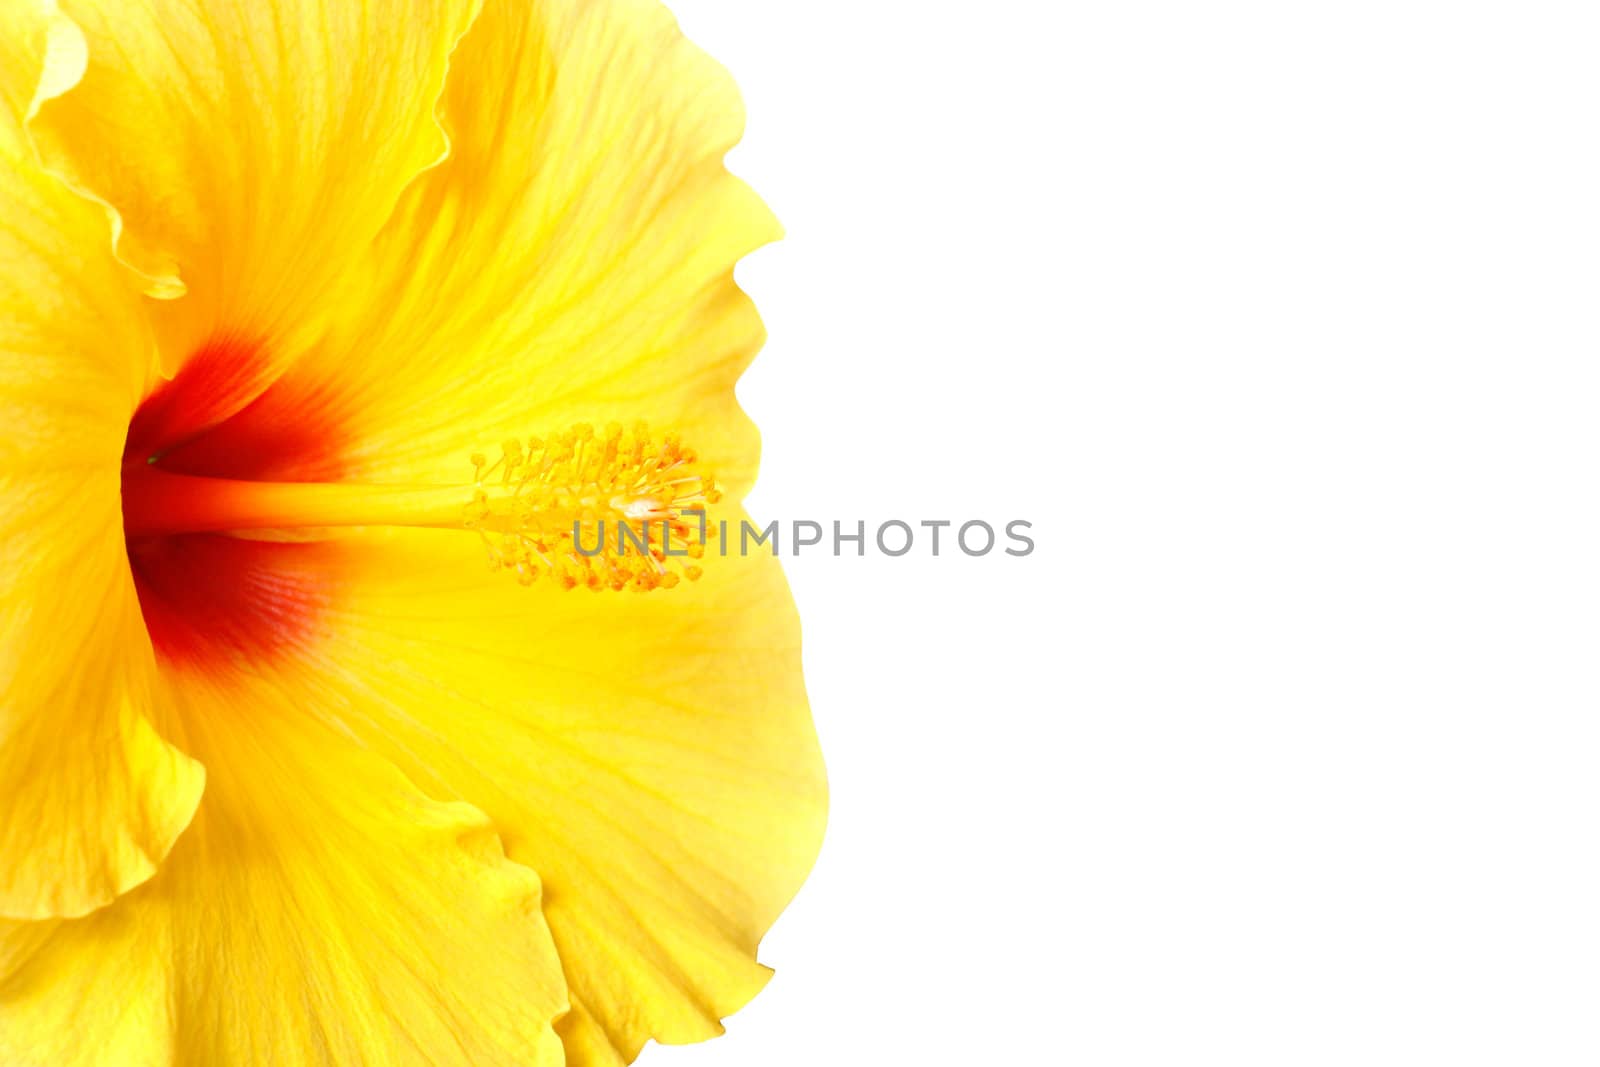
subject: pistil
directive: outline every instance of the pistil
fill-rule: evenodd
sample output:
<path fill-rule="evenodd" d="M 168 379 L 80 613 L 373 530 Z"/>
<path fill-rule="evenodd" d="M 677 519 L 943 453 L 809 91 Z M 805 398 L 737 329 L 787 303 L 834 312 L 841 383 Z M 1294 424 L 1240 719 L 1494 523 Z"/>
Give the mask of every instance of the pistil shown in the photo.
<path fill-rule="evenodd" d="M 712 476 L 699 470 L 696 455 L 672 437 L 654 439 L 642 424 L 628 433 L 615 424 L 598 436 L 591 426 L 580 425 L 552 437 L 507 440 L 492 463 L 483 453 L 471 456 L 472 478 L 456 485 L 264 482 L 172 474 L 156 464 L 136 464 L 124 471 L 124 526 L 129 537 L 185 533 L 395 526 L 470 531 L 481 540 L 491 569 L 510 571 L 524 585 L 546 576 L 565 588 L 651 590 L 698 578 L 705 534 L 704 508 L 721 498 Z"/>

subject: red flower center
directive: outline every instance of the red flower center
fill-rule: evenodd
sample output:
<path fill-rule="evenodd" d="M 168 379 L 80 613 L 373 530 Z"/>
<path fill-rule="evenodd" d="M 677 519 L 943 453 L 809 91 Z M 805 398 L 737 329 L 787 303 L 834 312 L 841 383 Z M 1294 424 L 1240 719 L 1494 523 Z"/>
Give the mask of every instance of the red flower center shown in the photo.
<path fill-rule="evenodd" d="M 227 533 L 132 533 L 127 538 L 127 550 L 145 621 L 159 658 L 170 666 L 214 670 L 254 663 L 290 652 L 306 643 L 327 600 L 325 577 L 331 545 L 252 539 Z M 195 354 L 172 380 L 146 398 L 132 417 L 124 457 L 124 516 L 138 508 L 142 474 L 148 469 L 211 478 L 248 479 L 336 478 L 339 436 L 317 421 L 294 413 L 285 392 L 271 386 L 270 369 L 257 346 L 233 339 L 210 343 Z M 195 479 L 191 492 L 206 493 L 206 484 Z"/>

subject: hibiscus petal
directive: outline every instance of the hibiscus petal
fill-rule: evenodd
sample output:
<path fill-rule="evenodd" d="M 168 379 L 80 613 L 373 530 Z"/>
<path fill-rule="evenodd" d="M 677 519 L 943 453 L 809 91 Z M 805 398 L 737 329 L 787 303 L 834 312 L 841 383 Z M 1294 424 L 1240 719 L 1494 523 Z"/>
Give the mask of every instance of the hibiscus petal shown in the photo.
<path fill-rule="evenodd" d="M 154 345 L 121 272 L 109 255 L 104 218 L 39 169 L 23 128 L 35 96 L 64 91 L 82 68 L 81 40 L 43 4 L 0 4 L 0 582 L 0 917 L 27 918 L 84 914 L 149 878 L 192 817 L 203 788 L 204 770 L 159 737 L 148 719 L 155 665 L 142 625 L 122 538 L 119 476 L 128 418 L 151 373 Z"/>
<path fill-rule="evenodd" d="M 734 497 L 752 482 L 760 442 L 734 399 L 733 384 L 765 339 L 759 315 L 731 278 L 737 259 L 781 234 L 769 210 L 721 161 L 743 130 L 743 105 L 728 74 L 684 38 L 656 0 L 562 0 L 531 5 L 491 0 L 455 56 L 442 112 L 454 145 L 450 159 L 415 182 L 373 250 L 370 268 L 353 275 L 337 304 L 344 310 L 333 331 L 253 406 L 214 433 L 169 456 L 169 468 L 236 477 L 458 481 L 468 453 L 511 436 L 565 429 L 577 421 L 648 420 L 692 443 Z M 330 428 L 310 450 L 284 438 L 284 428 L 308 420 Z"/>
<path fill-rule="evenodd" d="M 304 693 L 267 673 L 253 680 L 202 686 L 189 679 L 172 696 L 194 746 L 214 771 L 205 806 L 157 878 L 91 917 L 54 923 L 0 925 L 0 1062 L 17 1067 L 167 1067 L 172 1063 L 474 1067 L 554 1067 L 562 1062 L 562 1046 L 551 1025 L 567 1004 L 560 966 L 539 908 L 539 883 L 533 871 L 507 860 L 486 817 L 466 804 L 428 800 L 391 766 L 323 723 Z"/>
<path fill-rule="evenodd" d="M 368 651 L 373 739 L 399 738 L 393 758 L 485 808 L 503 830 L 511 856 L 539 870 L 546 883 L 546 909 L 571 986 L 575 1012 L 563 1025 L 573 1064 L 631 1060 L 648 1037 L 676 1043 L 705 1039 L 763 986 L 769 973 L 754 962 L 758 941 L 801 884 L 817 853 L 825 816 L 825 780 L 801 677 L 798 623 L 780 568 L 770 556 L 709 558 L 702 581 L 647 595 L 527 590 L 473 566 L 457 539 L 419 533 L 374 557 L 374 566 L 353 596 L 340 638 Z"/>
<path fill-rule="evenodd" d="M 777 561 L 769 556 L 706 556 L 702 580 L 651 594 L 562 592 L 543 584 L 527 588 L 487 571 L 475 540 L 447 532 L 416 531 L 367 536 L 340 546 L 340 552 L 296 554 L 292 580 L 316 582 L 333 592 L 320 650 L 283 671 L 306 693 L 336 692 L 344 726 L 438 797 L 463 799 L 491 815 L 512 858 L 540 872 L 546 912 L 568 981 L 574 1011 L 560 1024 L 571 1065 L 630 1061 L 649 1037 L 674 1044 L 720 1034 L 720 1020 L 754 997 L 770 974 L 754 960 L 758 941 L 797 889 L 814 860 L 825 818 L 826 786 L 801 677 L 798 623 Z"/>
<path fill-rule="evenodd" d="M 46 164 L 112 213 L 119 256 L 142 276 L 151 295 L 189 297 L 157 308 L 168 372 L 201 355 L 194 388 L 182 389 L 147 421 L 152 451 L 231 413 L 258 393 L 320 328 L 318 310 L 330 285 L 362 257 L 408 182 L 444 155 L 448 144 L 434 114 L 453 46 L 476 13 L 478 0 L 395 0 L 351 4 L 344 0 L 62 0 L 88 40 L 89 64 L 81 85 L 43 108 L 33 128 Z"/>

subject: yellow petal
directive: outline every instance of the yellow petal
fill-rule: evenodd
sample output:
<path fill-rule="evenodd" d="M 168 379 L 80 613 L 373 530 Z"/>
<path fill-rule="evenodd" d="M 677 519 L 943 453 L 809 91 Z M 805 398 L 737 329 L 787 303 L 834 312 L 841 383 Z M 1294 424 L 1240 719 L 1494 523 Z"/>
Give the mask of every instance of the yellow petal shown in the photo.
<path fill-rule="evenodd" d="M 319 329 L 318 309 L 333 281 L 353 268 L 415 174 L 443 157 L 448 144 L 434 114 L 452 48 L 474 18 L 478 0 L 393 0 L 365 3 L 321 0 L 62 0 L 88 40 L 89 64 L 80 86 L 43 107 L 33 129 L 47 165 L 104 206 L 115 224 L 119 256 L 140 274 L 151 295 L 189 297 L 156 308 L 168 372 L 198 355 L 211 354 L 193 375 L 204 380 L 203 396 L 184 395 L 183 426 L 166 426 L 154 449 L 244 406 Z"/>
<path fill-rule="evenodd" d="M 765 339 L 759 316 L 731 278 L 737 258 L 779 236 L 777 222 L 748 187 L 728 173 L 721 159 L 743 132 L 743 107 L 728 74 L 680 35 L 670 15 L 654 0 L 562 0 L 533 4 L 491 1 L 455 55 L 442 112 L 454 144 L 449 160 L 414 183 L 372 253 L 371 266 L 348 281 L 335 330 L 234 423 L 168 458 L 171 468 L 236 477 L 345 477 L 369 480 L 459 480 L 467 453 L 510 436 L 564 429 L 578 421 L 647 420 L 691 441 L 733 496 L 745 492 L 754 475 L 759 438 L 734 399 L 733 384 Z M 282 440 L 284 426 L 306 419 L 331 428 L 314 449 L 254 446 Z"/>
<path fill-rule="evenodd" d="M 170 958 L 170 945 L 156 925 L 138 922 L 126 896 L 121 903 L 86 919 L 39 922 L 0 921 L 0 1054 L 7 1064 L 30 1067 L 172 1067 L 174 1061 L 173 1020 L 166 960 Z"/>
<path fill-rule="evenodd" d="M 798 624 L 778 563 L 772 557 L 706 557 L 702 581 L 648 594 L 526 589 L 486 570 L 471 538 L 419 531 L 371 544 L 366 562 L 345 567 L 337 626 L 330 629 L 320 684 L 348 694 L 350 728 L 440 795 L 462 797 L 492 816 L 512 858 L 537 870 L 545 884 L 545 908 L 570 986 L 574 1011 L 562 1024 L 570 1064 L 587 1065 L 631 1060 L 650 1036 L 673 1044 L 720 1034 L 720 1020 L 759 992 L 769 973 L 754 960 L 758 941 L 797 889 L 814 860 L 825 818 L 825 782 L 801 677 Z"/>
<path fill-rule="evenodd" d="M 152 368 L 153 344 L 121 272 L 111 258 L 101 214 L 39 170 L 23 126 L 36 95 L 63 91 L 82 68 L 81 39 L 43 3 L 0 4 L 0 583 L 0 916 L 27 918 L 84 914 L 149 878 L 195 811 L 203 786 L 203 769 L 161 739 L 147 719 L 155 663 L 140 618 L 121 533 L 120 472 L 124 433 Z"/>
<path fill-rule="evenodd" d="M 173 695 L 192 741 L 214 773 L 206 804 L 156 880 L 86 919 L 0 928 L 0 1061 L 11 1067 L 152 1067 L 262 1064 L 391 1067 L 556 1067 L 563 1056 L 551 1022 L 566 1006 L 560 968 L 540 911 L 537 875 L 507 859 L 485 816 L 467 805 L 426 799 L 390 765 L 328 726 L 283 679 L 265 671 L 255 681 L 202 686 L 191 680 Z"/>

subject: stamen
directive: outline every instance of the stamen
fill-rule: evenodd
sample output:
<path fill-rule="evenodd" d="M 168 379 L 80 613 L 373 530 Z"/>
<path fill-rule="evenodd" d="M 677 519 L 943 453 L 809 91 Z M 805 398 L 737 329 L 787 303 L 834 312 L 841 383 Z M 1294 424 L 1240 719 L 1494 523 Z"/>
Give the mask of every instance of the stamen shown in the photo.
<path fill-rule="evenodd" d="M 562 587 L 645 591 L 676 586 L 681 579 L 697 580 L 701 570 L 691 564 L 679 567 L 675 561 L 701 557 L 707 528 L 703 509 L 722 498 L 711 475 L 694 472 L 697 456 L 672 434 L 656 442 L 642 423 L 629 432 L 614 423 L 597 436 L 592 426 L 583 423 L 550 439 L 507 440 L 493 463 L 480 453 L 472 457 L 475 489 L 462 523 L 480 534 L 492 570 L 508 570 L 525 586 L 547 575 Z"/>
<path fill-rule="evenodd" d="M 629 432 L 614 423 L 598 434 L 586 423 L 548 438 L 507 439 L 495 460 L 474 453 L 471 484 L 452 486 L 385 486 L 350 483 L 268 483 L 175 475 L 149 464 L 133 464 L 124 470 L 124 520 L 128 536 L 211 531 L 393 525 L 473 531 L 481 540 L 491 569 L 507 571 L 525 586 L 546 577 L 560 587 L 648 591 L 699 579 L 708 527 L 704 509 L 722 498 L 713 475 L 697 470 L 698 457 L 672 434 L 656 440 L 642 423 Z"/>

